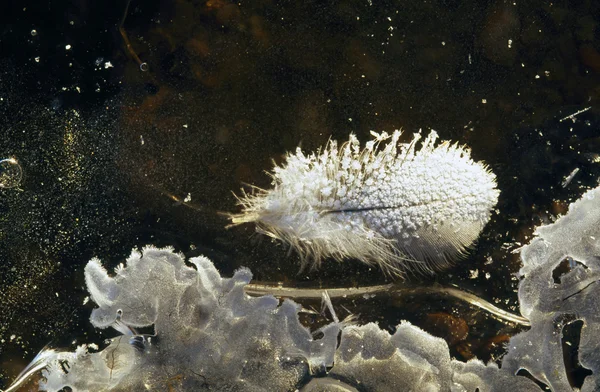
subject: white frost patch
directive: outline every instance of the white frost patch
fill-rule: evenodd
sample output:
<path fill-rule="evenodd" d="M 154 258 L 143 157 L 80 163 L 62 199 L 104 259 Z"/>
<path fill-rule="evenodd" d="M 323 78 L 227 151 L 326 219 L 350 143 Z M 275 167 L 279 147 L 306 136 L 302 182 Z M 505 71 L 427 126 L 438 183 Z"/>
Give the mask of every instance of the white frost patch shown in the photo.
<path fill-rule="evenodd" d="M 298 148 L 295 153 L 288 153 L 285 164 L 272 169 L 273 188 L 243 195 L 239 200 L 243 212 L 229 215 L 233 225 L 255 221 L 258 231 L 290 243 L 301 255 L 303 263 L 318 266 L 324 258 L 330 257 L 339 261 L 351 258 L 378 265 L 389 272 L 400 273 L 407 269 L 429 272 L 442 268 L 462 254 L 478 237 L 488 220 L 499 195 L 495 177 L 485 164 L 472 161 L 468 148 L 445 141 L 437 143 L 438 134 L 433 131 L 421 141 L 421 133 L 415 134 L 410 143 L 399 143 L 401 132 L 397 130 L 392 134 L 371 132 L 374 138 L 362 148 L 356 136 L 351 134 L 348 141 L 340 146 L 333 140 L 317 153 L 305 154 Z"/>

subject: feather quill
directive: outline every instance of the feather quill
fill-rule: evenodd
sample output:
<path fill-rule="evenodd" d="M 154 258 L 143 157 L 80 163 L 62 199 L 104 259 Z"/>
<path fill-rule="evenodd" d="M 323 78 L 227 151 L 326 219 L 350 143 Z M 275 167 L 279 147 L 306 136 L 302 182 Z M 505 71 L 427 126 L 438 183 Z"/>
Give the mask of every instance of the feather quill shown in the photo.
<path fill-rule="evenodd" d="M 465 253 L 478 237 L 487 222 L 499 196 L 495 176 L 484 163 L 472 161 L 469 148 L 445 141 L 437 144 L 438 134 L 433 130 L 420 143 L 421 133 L 416 133 L 410 143 L 399 143 L 401 132 L 397 130 L 392 134 L 372 132 L 373 138 L 362 148 L 356 136 L 351 134 L 348 141 L 340 146 L 333 140 L 317 152 L 306 155 L 299 147 L 294 153 L 288 153 L 282 166 L 275 165 L 271 175 L 273 188 L 268 190 L 257 188 L 250 194 L 245 192 L 237 198 L 243 211 L 229 215 L 232 226 L 253 221 L 259 232 L 288 243 L 299 252 L 303 266 L 318 267 L 326 257 L 338 260 L 357 259 L 369 264 L 377 265 L 387 272 L 400 275 L 407 271 L 430 272 L 441 269 Z"/>

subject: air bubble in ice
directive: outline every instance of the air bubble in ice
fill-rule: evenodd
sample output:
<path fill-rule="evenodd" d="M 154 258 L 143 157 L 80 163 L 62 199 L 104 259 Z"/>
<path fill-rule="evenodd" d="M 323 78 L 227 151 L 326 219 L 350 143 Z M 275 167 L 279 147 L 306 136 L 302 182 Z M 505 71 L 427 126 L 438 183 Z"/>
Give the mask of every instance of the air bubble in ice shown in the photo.
<path fill-rule="evenodd" d="M 18 187 L 21 181 L 22 177 L 22 169 L 16 159 L 12 158 L 0 160 L 0 187 L 5 189 Z"/>

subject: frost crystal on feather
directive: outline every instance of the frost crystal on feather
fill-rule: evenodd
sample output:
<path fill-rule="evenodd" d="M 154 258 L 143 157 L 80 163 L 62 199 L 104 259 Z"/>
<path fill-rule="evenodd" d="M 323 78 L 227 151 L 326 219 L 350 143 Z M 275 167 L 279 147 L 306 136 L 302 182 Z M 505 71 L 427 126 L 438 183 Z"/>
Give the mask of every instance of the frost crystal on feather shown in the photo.
<path fill-rule="evenodd" d="M 485 164 L 472 161 L 468 148 L 444 141 L 436 146 L 437 134 L 434 130 L 421 142 L 420 149 L 416 148 L 422 134 L 415 134 L 411 143 L 399 143 L 401 132 L 397 130 L 391 135 L 372 133 L 374 137 L 362 150 L 356 135 L 351 134 L 348 142 L 340 146 L 333 140 L 322 150 L 306 156 L 299 147 L 294 154 L 288 153 L 284 166 L 275 166 L 272 173 L 273 189 L 268 190 L 258 189 L 252 194 L 244 194 L 238 199 L 243 208 L 242 213 L 229 215 L 233 225 L 255 221 L 258 231 L 291 244 L 301 255 L 303 265 L 318 266 L 323 259 L 329 257 L 338 260 L 354 258 L 369 264 L 376 264 L 389 272 L 401 273 L 407 270 L 431 271 L 442 268 L 462 254 L 477 238 L 488 220 L 499 195 L 494 175 Z"/>

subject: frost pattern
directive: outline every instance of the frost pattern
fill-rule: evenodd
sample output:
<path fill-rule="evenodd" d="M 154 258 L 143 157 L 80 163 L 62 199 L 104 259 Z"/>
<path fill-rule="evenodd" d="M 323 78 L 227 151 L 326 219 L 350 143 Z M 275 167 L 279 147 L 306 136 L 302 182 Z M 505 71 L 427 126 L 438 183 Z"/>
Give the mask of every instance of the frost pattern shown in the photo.
<path fill-rule="evenodd" d="M 579 320 L 583 321 L 578 354 L 578 359 L 582 367 L 592 370 L 593 374 L 585 378 L 581 391 L 600 391 L 600 295 L 600 187 L 585 193 L 580 200 L 570 205 L 568 213 L 553 224 L 536 228 L 537 237 L 521 251 L 523 266 L 520 272 L 522 279 L 519 288 L 519 298 L 522 315 L 529 318 L 532 324 L 532 329 L 511 338 L 509 351 L 502 363 L 512 373 L 524 368 L 537 379 L 557 391 L 571 391 L 564 363 L 562 339 L 564 326 Z M 568 271 L 561 275 L 556 283 L 553 273 L 564 262 L 568 267 Z"/>
<path fill-rule="evenodd" d="M 230 216 L 232 224 L 255 222 L 258 231 L 289 243 L 300 253 L 303 263 L 318 266 L 323 258 L 331 257 L 339 261 L 350 258 L 377 265 L 389 272 L 400 274 L 407 269 L 429 272 L 447 266 L 448 262 L 458 257 L 474 242 L 489 219 L 498 197 L 495 177 L 484 164 L 472 161 L 468 148 L 444 141 L 436 145 L 438 135 L 434 130 L 421 142 L 421 134 L 416 134 L 410 143 L 398 143 L 402 132 L 396 130 L 392 135 L 373 133 L 374 138 L 362 148 L 355 135 L 351 135 L 348 141 L 340 146 L 333 140 L 321 151 L 306 156 L 298 147 L 295 153 L 287 155 L 285 165 L 273 168 L 273 189 L 267 190 L 258 189 L 251 195 L 245 194 L 239 199 L 244 211 Z"/>
<path fill-rule="evenodd" d="M 264 391 L 267 384 L 274 391 L 294 390 L 296 385 L 311 371 L 317 371 L 332 365 L 340 327 L 335 322 L 321 329 L 323 336 L 319 339 L 313 339 L 311 333 L 298 322 L 299 305 L 287 300 L 280 305 L 278 300 L 269 296 L 254 298 L 245 294 L 243 287 L 252 278 L 249 269 L 239 269 L 231 279 L 221 278 L 211 261 L 203 257 L 190 259 L 195 268 L 187 266 L 180 256 L 167 249 L 145 248 L 142 255 L 135 251 L 127 261 L 127 266 L 118 268 L 114 277 L 110 277 L 96 258 L 89 262 L 85 270 L 86 281 L 92 299 L 100 306 L 92 312 L 91 321 L 94 326 L 101 328 L 113 326 L 125 334 L 116 338 L 101 352 L 91 354 L 83 346 L 74 354 L 59 353 L 43 373 L 46 381 L 41 384 L 41 390 L 58 391 L 66 385 L 76 391 L 166 390 L 175 391 L 226 390 L 231 391 Z M 154 336 L 134 334 L 134 328 L 154 325 Z"/>

